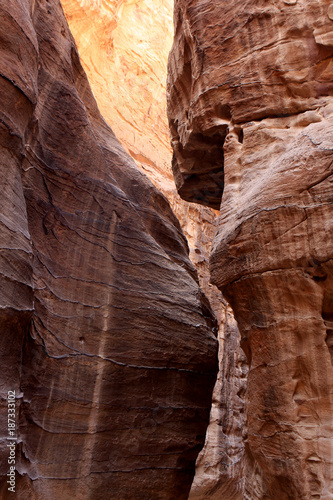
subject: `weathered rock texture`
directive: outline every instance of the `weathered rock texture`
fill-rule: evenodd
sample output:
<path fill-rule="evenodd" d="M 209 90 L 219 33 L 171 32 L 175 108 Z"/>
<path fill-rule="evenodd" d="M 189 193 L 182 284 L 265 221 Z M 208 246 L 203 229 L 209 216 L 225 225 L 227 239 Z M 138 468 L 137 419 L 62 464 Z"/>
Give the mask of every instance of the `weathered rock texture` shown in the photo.
<path fill-rule="evenodd" d="M 107 0 L 61 0 L 72 33 L 76 42 L 82 63 L 103 116 L 111 126 L 118 139 L 139 164 L 156 183 L 161 184 L 168 190 L 174 190 L 174 184 L 171 173 L 171 152 L 168 127 L 166 116 L 166 70 L 168 54 L 172 44 L 173 30 L 172 18 L 173 0 Z"/>
<path fill-rule="evenodd" d="M 191 259 L 198 271 L 201 286 L 209 297 L 216 314 L 220 318 L 224 310 L 222 297 L 219 291 L 209 283 L 210 279 L 208 265 L 210 246 L 216 230 L 216 214 L 212 209 L 183 201 L 176 191 L 171 168 L 172 153 L 166 114 L 166 78 L 168 54 L 172 44 L 173 30 L 172 18 L 173 8 L 173 0 L 104 0 L 61 0 L 72 33 L 77 44 L 81 60 L 101 112 L 121 143 L 136 162 L 168 199 L 180 223 L 189 244 Z"/>
<path fill-rule="evenodd" d="M 17 499 L 155 499 L 186 498 L 191 484 L 196 456 L 203 444 L 216 368 L 216 340 L 213 334 L 215 323 L 207 300 L 199 288 L 194 268 L 189 259 L 186 241 L 168 203 L 125 152 L 100 115 L 81 65 L 58 0 L 8 0 L 1 3 L 0 83 L 1 87 L 1 254 L 1 351 L 3 362 L 1 393 L 3 399 L 1 429 L 1 498 L 11 497 L 7 490 L 6 396 L 8 390 L 15 390 L 17 397 Z"/>
<path fill-rule="evenodd" d="M 244 492 L 245 498 L 292 499 L 331 499 L 333 495 L 333 371 L 332 367 L 333 269 L 332 167 L 333 163 L 333 20 L 332 7 L 328 1 L 299 1 L 256 2 L 252 1 L 218 2 L 178 0 L 175 9 L 175 40 L 169 63 L 169 86 L 168 107 L 174 152 L 173 168 L 179 191 L 183 197 L 215 207 L 219 204 L 224 186 L 218 233 L 213 244 L 211 262 L 212 278 L 230 302 L 236 315 L 249 365 L 247 395 L 248 455 L 257 469 L 255 482 L 247 481 Z"/>
<path fill-rule="evenodd" d="M 240 346 L 240 336 L 236 322 L 231 311 L 227 307 L 226 314 L 221 323 L 219 334 L 219 372 L 213 393 L 213 401 L 209 426 L 207 430 L 205 446 L 200 453 L 196 463 L 196 472 L 189 497 L 191 500 L 209 498 L 214 500 L 237 498 L 242 499 L 248 477 L 247 456 L 244 442 L 246 438 L 246 414 L 245 402 L 246 384 L 248 368 L 245 355 Z"/>

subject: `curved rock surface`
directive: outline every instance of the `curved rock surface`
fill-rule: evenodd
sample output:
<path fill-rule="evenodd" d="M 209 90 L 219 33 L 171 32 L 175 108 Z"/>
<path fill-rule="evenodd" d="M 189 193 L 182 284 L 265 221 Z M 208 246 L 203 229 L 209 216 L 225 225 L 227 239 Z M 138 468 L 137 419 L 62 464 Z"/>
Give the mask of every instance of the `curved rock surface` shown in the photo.
<path fill-rule="evenodd" d="M 167 197 L 187 239 L 190 250 L 190 257 L 198 272 L 201 287 L 207 295 L 218 318 L 224 314 L 224 306 L 221 294 L 216 287 L 210 284 L 209 267 L 208 263 L 211 244 L 216 230 L 217 214 L 210 208 L 187 202 L 180 198 L 176 190 L 171 168 L 172 154 L 166 112 L 166 78 L 168 54 L 172 44 L 173 30 L 172 20 L 173 0 L 62 0 L 63 8 L 80 55 L 80 59 L 88 77 L 93 92 L 103 116 L 127 151 L 155 185 Z"/>
<path fill-rule="evenodd" d="M 216 207 L 224 190 L 218 224 L 219 228 L 213 244 L 211 266 L 213 282 L 222 290 L 235 312 L 249 364 L 247 396 L 248 434 L 246 441 L 248 455 L 257 469 L 255 482 L 247 481 L 243 491 L 244 498 L 281 500 L 329 499 L 333 498 L 333 370 L 332 366 L 333 274 L 332 174 L 333 156 L 333 87 L 333 25 L 331 4 L 327 1 L 297 1 L 255 2 L 251 0 L 214 3 L 201 0 L 191 1 L 177 0 L 175 10 L 175 39 L 169 62 L 168 110 L 174 150 L 174 172 L 179 192 L 185 198 Z"/>
<path fill-rule="evenodd" d="M 61 7 L 57 0 L 8 0 L 1 3 L 1 56 L 0 63 L 1 107 L 1 226 L 1 293 L 2 355 L 8 358 L 2 384 L 1 497 L 8 498 L 6 440 L 7 390 L 15 390 L 17 399 L 16 496 L 20 499 L 92 498 L 97 499 L 152 499 L 187 498 L 194 471 L 194 462 L 204 440 L 216 370 L 216 324 L 207 300 L 199 288 L 196 272 L 188 257 L 187 243 L 167 201 L 127 155 L 100 114 L 83 71 Z"/>

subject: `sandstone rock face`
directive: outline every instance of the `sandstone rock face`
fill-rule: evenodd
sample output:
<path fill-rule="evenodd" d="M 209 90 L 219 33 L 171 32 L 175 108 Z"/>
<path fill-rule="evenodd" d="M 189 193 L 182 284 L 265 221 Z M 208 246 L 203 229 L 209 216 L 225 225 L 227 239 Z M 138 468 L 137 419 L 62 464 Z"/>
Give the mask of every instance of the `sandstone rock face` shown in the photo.
<path fill-rule="evenodd" d="M 169 63 L 169 115 L 174 153 L 173 170 L 179 191 L 184 198 L 218 208 L 223 188 L 223 170 L 224 160 L 222 149 L 231 121 L 236 125 L 235 132 L 242 138 L 242 127 L 238 124 L 264 118 L 303 112 L 318 107 L 318 98 L 332 93 L 330 59 L 333 49 L 333 28 L 329 13 L 330 3 L 326 1 L 279 1 L 274 3 L 246 1 L 223 5 L 201 0 L 190 2 L 178 0 L 174 7 L 175 39 Z"/>
<path fill-rule="evenodd" d="M 208 302 L 199 287 L 195 270 L 188 257 L 187 243 L 167 201 L 127 155 L 100 114 L 83 71 L 61 7 L 57 0 L 22 1 L 10 0 L 1 3 L 1 96 L 1 158 L 2 162 L 1 221 L 1 351 L 6 363 L 2 385 L 1 498 L 10 498 L 7 481 L 7 390 L 15 390 L 17 399 L 16 496 L 20 499 L 148 499 L 187 498 L 194 471 L 194 462 L 204 440 L 216 370 L 215 322 Z"/>
<path fill-rule="evenodd" d="M 155 182 L 164 184 L 165 189 L 174 189 L 170 166 L 171 162 L 171 152 L 168 126 L 166 116 L 166 69 L 168 54 L 172 44 L 173 30 L 172 20 L 173 0 L 98 0 L 61 0 L 72 33 L 76 42 L 82 63 L 103 116 L 111 126 L 118 139 L 137 162 Z"/>
<path fill-rule="evenodd" d="M 333 384 L 332 351 L 333 285 L 332 216 L 333 114 L 332 83 L 333 25 L 330 2 L 302 1 L 255 2 L 251 0 L 218 3 L 178 0 L 175 9 L 176 34 L 169 64 L 169 93 L 168 110 L 174 150 L 173 166 L 178 189 L 182 196 L 215 207 L 219 202 L 224 187 L 218 232 L 213 243 L 211 267 L 213 281 L 223 292 L 234 310 L 249 363 L 247 394 L 248 436 L 246 440 L 247 455 L 252 463 L 246 474 L 257 468 L 255 482 L 247 481 L 242 494 L 247 498 L 286 499 L 333 498 Z"/>
<path fill-rule="evenodd" d="M 245 397 L 248 368 L 245 355 L 240 346 L 240 336 L 236 322 L 231 311 L 227 307 L 226 314 L 221 323 L 219 334 L 219 373 L 214 389 L 212 407 L 209 426 L 207 430 L 205 446 L 200 453 L 196 463 L 196 472 L 189 497 L 191 500 L 208 498 L 217 500 L 224 499 L 243 499 L 250 469 L 247 462 L 247 456 L 244 443 L 246 436 L 246 416 Z"/>
<path fill-rule="evenodd" d="M 292 125 L 294 118 L 268 119 L 244 128 L 244 139 L 241 156 L 235 155 L 235 139 L 231 137 L 225 148 L 225 207 L 221 209 L 220 230 L 215 240 L 212 258 L 213 280 L 221 288 L 232 305 L 243 336 L 243 345 L 250 363 L 248 386 L 249 443 L 252 453 L 266 474 L 268 492 L 274 498 L 317 498 L 331 498 L 333 483 L 332 444 L 333 421 L 331 337 L 332 299 L 332 185 L 330 181 L 333 149 L 331 140 L 333 120 L 329 105 L 317 111 L 315 121 L 300 127 Z M 234 161 L 240 165 L 237 189 L 234 180 Z"/>
<path fill-rule="evenodd" d="M 215 313 L 219 319 L 225 312 L 221 294 L 210 282 L 208 263 L 211 244 L 216 230 L 216 214 L 212 209 L 183 201 L 176 191 L 171 168 L 172 153 L 166 114 L 166 78 L 168 54 L 172 44 L 173 32 L 172 16 L 173 10 L 173 0 L 137 0 L 133 1 L 115 0 L 61 0 L 72 33 L 78 47 L 81 61 L 86 72 L 96 100 L 104 118 L 112 128 L 120 142 L 141 168 L 168 199 L 180 223 L 189 244 L 191 259 L 198 271 L 201 286 L 209 297 Z"/>

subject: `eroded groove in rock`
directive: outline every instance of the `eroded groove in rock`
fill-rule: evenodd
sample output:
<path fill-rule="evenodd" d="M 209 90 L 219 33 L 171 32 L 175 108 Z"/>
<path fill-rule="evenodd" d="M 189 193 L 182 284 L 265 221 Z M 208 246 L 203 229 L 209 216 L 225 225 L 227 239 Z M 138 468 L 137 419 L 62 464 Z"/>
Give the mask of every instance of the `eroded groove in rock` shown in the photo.
<path fill-rule="evenodd" d="M 244 496 L 248 458 L 245 450 L 247 434 L 246 429 L 246 416 L 245 399 L 248 368 L 245 355 L 240 346 L 240 336 L 237 324 L 229 307 L 222 322 L 219 333 L 219 372 L 213 395 L 213 401 L 209 426 L 207 430 L 205 446 L 199 455 L 196 465 L 196 472 L 190 495 L 190 500 L 209 498 L 217 500 L 223 498 L 243 500 Z M 255 476 L 252 483 L 255 484 Z"/>
<path fill-rule="evenodd" d="M 13 289 L 4 285 L 2 297 L 4 330 L 2 352 L 10 356 L 15 373 L 8 370 L 4 377 L 4 390 L 20 388 L 21 405 L 19 414 L 17 456 L 17 497 L 36 499 L 78 498 L 153 499 L 186 498 L 192 481 L 195 459 L 204 441 L 217 362 L 215 333 L 216 323 L 209 304 L 198 285 L 197 274 L 188 257 L 187 243 L 166 199 L 137 168 L 101 117 L 82 68 L 60 4 L 57 0 L 21 1 L 12 0 L 1 4 L 1 18 L 7 20 L 0 27 L 4 53 L 1 84 L 7 91 L 1 105 L 2 132 L 1 138 L 4 186 L 0 201 L 3 205 L 1 265 L 2 279 L 9 281 Z M 1 464 L 1 495 L 4 499 L 8 493 L 6 462 Z"/>
<path fill-rule="evenodd" d="M 301 1 L 290 6 L 281 0 L 276 4 L 254 3 L 250 0 L 237 5 L 221 6 L 205 1 L 187 2 L 179 0 L 175 4 L 175 36 L 173 48 L 169 59 L 168 110 L 174 154 L 173 170 L 179 192 L 186 199 L 219 208 L 223 187 L 223 143 L 231 121 L 241 139 L 241 124 L 270 117 L 291 115 L 318 108 L 318 99 L 332 94 L 332 87 L 329 61 L 333 51 L 332 22 L 328 16 L 329 1 L 307 3 L 305 10 Z M 211 141 L 213 137 L 218 137 L 214 154 L 209 147 L 202 151 L 203 142 Z"/>
<path fill-rule="evenodd" d="M 254 463 L 246 469 L 246 483 L 242 493 L 245 498 L 286 499 L 331 498 L 333 481 L 333 408 L 331 351 L 332 345 L 332 214 L 333 116 L 332 83 L 333 26 L 328 1 L 258 3 L 251 0 L 219 3 L 179 0 L 175 6 L 175 39 L 169 62 L 169 86 L 168 109 L 175 155 L 174 168 L 179 191 L 192 174 L 215 173 L 216 163 L 193 166 L 202 149 L 191 141 L 194 133 L 210 138 L 213 130 L 226 130 L 223 145 L 224 189 L 217 233 L 212 247 L 211 268 L 213 281 L 223 292 L 234 310 L 249 363 L 247 396 L 248 442 L 247 456 Z M 189 195 L 194 199 L 206 191 L 204 183 L 188 185 Z M 192 53 L 190 80 L 184 68 L 188 50 Z M 260 481 L 254 484 L 251 478 L 256 467 Z M 205 202 L 211 204 L 208 193 Z"/>

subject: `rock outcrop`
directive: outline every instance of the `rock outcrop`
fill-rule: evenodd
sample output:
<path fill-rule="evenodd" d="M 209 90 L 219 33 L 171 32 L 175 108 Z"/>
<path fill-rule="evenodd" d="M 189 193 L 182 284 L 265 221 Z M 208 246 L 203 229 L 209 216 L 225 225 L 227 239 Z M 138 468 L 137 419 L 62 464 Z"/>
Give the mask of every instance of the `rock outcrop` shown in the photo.
<path fill-rule="evenodd" d="M 172 45 L 173 29 L 172 20 L 173 0 L 79 0 L 62 0 L 62 5 L 72 34 L 76 42 L 82 64 L 85 70 L 102 115 L 111 127 L 120 142 L 153 181 L 165 191 L 175 190 L 171 172 L 171 152 L 168 125 L 166 115 L 166 70 L 168 54 Z"/>
<path fill-rule="evenodd" d="M 213 242 L 211 269 L 213 282 L 223 291 L 235 313 L 249 365 L 246 403 L 248 435 L 245 441 L 249 464 L 243 498 L 280 500 L 329 499 L 333 497 L 333 369 L 332 365 L 333 275 L 332 169 L 333 161 L 333 16 L 329 1 L 296 1 L 260 2 L 238 0 L 233 3 L 177 0 L 175 8 L 175 39 L 169 62 L 168 108 L 174 153 L 173 168 L 179 192 L 183 197 L 216 208 L 223 194 L 217 234 Z"/>
<path fill-rule="evenodd" d="M 1 429 L 1 498 L 10 498 L 7 481 L 7 391 L 16 391 L 16 496 L 20 499 L 146 499 L 187 498 L 194 471 L 194 462 L 204 440 L 217 364 L 214 331 L 216 324 L 208 302 L 198 285 L 196 272 L 188 257 L 187 243 L 166 199 L 137 167 L 121 146 L 99 112 L 80 62 L 61 7 L 57 0 L 7 0 L 1 3 L 1 137 L 2 182 L 1 203 L 1 352 L 3 357 Z"/>

